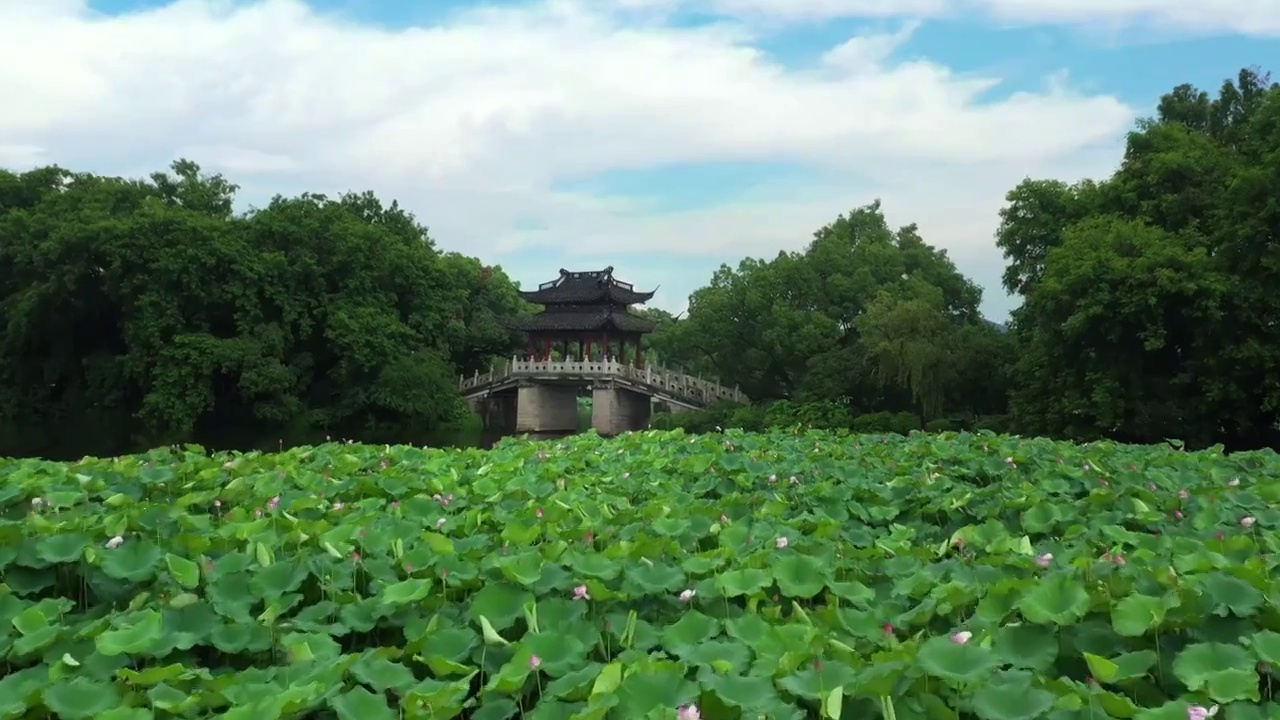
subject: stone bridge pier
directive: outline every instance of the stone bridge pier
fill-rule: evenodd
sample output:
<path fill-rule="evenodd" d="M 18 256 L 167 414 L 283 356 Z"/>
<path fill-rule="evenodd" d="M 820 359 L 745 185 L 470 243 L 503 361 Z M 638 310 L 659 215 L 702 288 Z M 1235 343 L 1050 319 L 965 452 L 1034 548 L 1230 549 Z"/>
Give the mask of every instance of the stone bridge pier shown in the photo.
<path fill-rule="evenodd" d="M 625 388 L 616 383 L 607 381 L 594 384 L 592 390 L 592 427 L 600 436 L 615 436 L 625 432 L 642 430 L 649 427 L 652 409 L 652 401 L 649 395 Z"/>
<path fill-rule="evenodd" d="M 519 433 L 543 433 L 562 432 L 571 433 L 577 430 L 578 404 L 578 387 L 571 385 L 523 383 L 517 387 L 514 432 Z"/>

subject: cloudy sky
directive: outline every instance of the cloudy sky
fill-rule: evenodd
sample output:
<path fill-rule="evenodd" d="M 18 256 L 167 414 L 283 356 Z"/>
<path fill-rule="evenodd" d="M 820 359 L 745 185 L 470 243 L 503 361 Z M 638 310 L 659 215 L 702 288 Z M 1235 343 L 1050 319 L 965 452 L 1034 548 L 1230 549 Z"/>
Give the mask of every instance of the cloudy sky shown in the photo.
<path fill-rule="evenodd" d="M 1002 320 L 1014 302 L 998 286 L 1003 263 L 992 239 L 1004 193 L 1024 176 L 1105 177 L 1117 164 L 1125 131 L 1176 83 L 1191 82 L 1212 89 L 1241 67 L 1280 59 L 1280 0 L 522 0 L 488 3 L 434 0 L 0 0 L 0 166 L 17 169 L 53 163 L 80 170 L 140 176 L 185 156 L 240 183 L 246 207 L 274 195 L 371 189 L 414 210 L 442 246 L 499 263 L 526 285 L 553 278 L 558 268 L 591 269 L 613 264 L 622 278 L 659 291 L 655 304 L 677 311 L 720 263 L 804 247 L 816 229 L 848 210 L 880 197 L 892 224 L 918 223 L 927 241 L 947 249 L 959 268 L 986 288 L 984 312 Z"/>

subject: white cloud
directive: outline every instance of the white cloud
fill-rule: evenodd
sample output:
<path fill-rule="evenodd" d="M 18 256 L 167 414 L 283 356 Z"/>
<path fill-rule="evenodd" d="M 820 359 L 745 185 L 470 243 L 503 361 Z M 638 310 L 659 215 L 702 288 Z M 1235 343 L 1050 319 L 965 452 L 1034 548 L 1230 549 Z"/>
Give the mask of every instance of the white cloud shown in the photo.
<path fill-rule="evenodd" d="M 1148 25 L 1198 34 L 1215 33 L 1234 33 L 1264 36 L 1280 35 L 1280 4 L 1274 0 L 622 0 L 624 5 L 651 8 L 696 10 L 763 21 L 806 22 L 855 17 L 929 17 L 981 13 L 999 20 L 1016 23 L 1102 25 L 1113 27 Z"/>
<path fill-rule="evenodd" d="M 929 60 L 891 63 L 891 53 L 914 29 L 854 38 L 832 50 L 818 69 L 787 69 L 757 48 L 746 28 L 731 23 L 687 30 L 611 12 L 599 1 L 550 0 L 532 6 L 480 9 L 451 19 L 447 25 L 395 31 L 317 14 L 297 0 L 228 3 L 183 0 L 158 10 L 106 19 L 69 0 L 0 0 L 0 95 L 8 103 L 0 118 L 0 164 L 58 163 L 76 169 L 144 175 L 181 155 L 228 174 L 254 201 L 284 193 L 370 188 L 413 209 L 445 247 L 492 258 L 537 244 L 565 258 L 588 252 L 665 252 L 725 259 L 803 247 L 814 229 L 846 210 L 881 195 L 894 222 L 920 221 L 929 241 L 948 248 L 970 275 L 998 277 L 1001 261 L 990 239 L 1004 191 L 1026 174 L 1105 173 L 1135 112 L 1112 97 L 1079 95 L 1060 81 L 995 102 L 981 99 L 1000 78 L 960 76 Z M 819 184 L 770 188 L 767 196 L 691 212 L 659 214 L 637 201 L 552 191 L 558 182 L 599 172 L 703 161 L 807 162 L 826 178 Z M 871 0 L 826 0 L 827 7 L 866 5 Z M 627 0 L 659 12 L 667 0 Z"/>

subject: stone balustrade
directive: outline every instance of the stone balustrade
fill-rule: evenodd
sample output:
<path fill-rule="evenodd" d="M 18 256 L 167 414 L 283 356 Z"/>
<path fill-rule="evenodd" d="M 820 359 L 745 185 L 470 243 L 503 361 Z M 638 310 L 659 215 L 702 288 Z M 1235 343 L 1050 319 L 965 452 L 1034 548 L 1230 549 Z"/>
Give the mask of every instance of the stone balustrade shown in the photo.
<path fill-rule="evenodd" d="M 602 361 L 562 360 L 531 360 L 514 357 L 501 368 L 493 368 L 487 373 L 477 373 L 470 377 L 459 377 L 459 390 L 466 395 L 514 379 L 562 378 L 603 379 L 619 380 L 633 384 L 657 396 L 665 396 L 674 400 L 699 407 L 705 407 L 721 401 L 730 401 L 745 404 L 749 401 L 737 388 L 730 389 L 712 381 L 659 367 L 638 368 L 612 359 Z"/>

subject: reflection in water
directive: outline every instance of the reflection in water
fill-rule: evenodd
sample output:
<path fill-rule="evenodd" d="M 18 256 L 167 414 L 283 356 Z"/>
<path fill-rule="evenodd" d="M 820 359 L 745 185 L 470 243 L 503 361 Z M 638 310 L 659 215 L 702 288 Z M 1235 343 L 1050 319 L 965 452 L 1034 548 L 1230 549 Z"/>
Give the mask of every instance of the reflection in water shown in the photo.
<path fill-rule="evenodd" d="M 529 433 L 525 436 L 529 441 L 552 440 L 563 438 L 577 433 L 575 432 L 563 432 L 556 432 Z M 485 449 L 489 449 L 504 437 L 509 437 L 496 432 L 486 432 L 481 438 L 478 446 Z"/>

